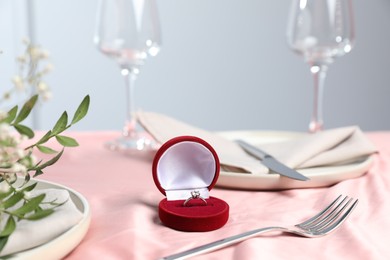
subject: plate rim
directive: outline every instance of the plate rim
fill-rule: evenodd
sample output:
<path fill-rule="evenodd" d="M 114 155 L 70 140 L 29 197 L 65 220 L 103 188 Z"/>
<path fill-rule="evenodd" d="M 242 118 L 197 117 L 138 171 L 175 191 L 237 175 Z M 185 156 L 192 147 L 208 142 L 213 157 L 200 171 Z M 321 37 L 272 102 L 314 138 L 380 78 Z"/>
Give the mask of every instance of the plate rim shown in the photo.
<path fill-rule="evenodd" d="M 217 187 L 224 188 L 252 190 L 281 190 L 303 188 L 310 188 L 330 186 L 343 180 L 355 178 L 365 174 L 373 163 L 373 156 L 368 156 L 361 161 L 345 165 L 318 167 L 307 169 L 297 169 L 297 171 L 303 174 L 310 173 L 311 180 L 305 182 L 289 179 L 278 174 L 259 174 L 259 175 L 220 171 L 219 178 L 216 185 Z M 257 135 L 269 136 L 287 139 L 304 135 L 305 133 L 301 132 L 287 131 L 238 130 L 236 131 L 219 131 L 217 134 L 231 140 L 233 136 L 238 136 L 245 140 L 255 139 Z M 253 180 L 261 180 L 264 182 L 253 183 Z M 325 169 L 326 174 L 323 173 Z"/>
<path fill-rule="evenodd" d="M 68 191 L 73 202 L 83 215 L 80 221 L 75 225 L 63 233 L 52 240 L 46 243 L 30 249 L 29 249 L 9 255 L 13 258 L 31 260 L 38 259 L 61 259 L 73 251 L 81 242 L 87 233 L 88 232 L 91 220 L 91 210 L 87 199 L 82 194 L 75 190 L 64 185 L 56 183 L 51 181 L 39 179 L 32 179 L 31 182 L 37 182 L 37 189 L 50 188 L 54 188 L 63 189 Z"/>

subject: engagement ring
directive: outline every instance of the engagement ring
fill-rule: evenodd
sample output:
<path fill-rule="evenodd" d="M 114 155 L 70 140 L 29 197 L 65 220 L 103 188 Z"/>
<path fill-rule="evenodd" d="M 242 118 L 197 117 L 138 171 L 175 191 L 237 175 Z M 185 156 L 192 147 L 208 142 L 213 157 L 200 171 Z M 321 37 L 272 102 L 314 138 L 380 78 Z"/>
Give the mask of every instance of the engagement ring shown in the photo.
<path fill-rule="evenodd" d="M 200 196 L 200 192 L 198 191 L 191 191 L 191 197 L 190 197 L 184 201 L 183 206 L 187 206 L 186 205 L 189 201 L 194 199 L 198 199 L 202 200 L 205 204 L 206 205 L 207 205 L 207 201 L 202 197 Z"/>

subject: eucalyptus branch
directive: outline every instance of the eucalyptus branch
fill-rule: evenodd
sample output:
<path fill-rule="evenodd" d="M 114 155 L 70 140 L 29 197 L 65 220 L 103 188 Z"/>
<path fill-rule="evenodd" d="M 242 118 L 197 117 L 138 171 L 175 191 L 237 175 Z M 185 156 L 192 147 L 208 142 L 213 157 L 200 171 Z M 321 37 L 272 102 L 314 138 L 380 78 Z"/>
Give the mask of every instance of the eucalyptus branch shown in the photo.
<path fill-rule="evenodd" d="M 6 92 L 0 99 L 0 104 L 4 99 L 9 99 L 15 90 L 25 90 L 25 86 L 29 85 L 33 88 L 32 93 L 40 93 L 30 97 L 20 108 L 16 105 L 6 112 L 0 110 L 0 231 L 0 252 L 4 248 L 20 220 L 36 220 L 44 218 L 52 214 L 56 208 L 67 202 L 59 202 L 55 199 L 45 202 L 46 193 L 41 193 L 33 196 L 29 195 L 36 187 L 37 183 L 30 184 L 31 176 L 35 177 L 42 174 L 45 168 L 54 164 L 60 159 L 66 147 L 74 147 L 79 145 L 75 139 L 62 133 L 85 117 L 88 111 L 90 100 L 88 95 L 84 97 L 70 121 L 66 110 L 62 114 L 53 127 L 37 141 L 27 147 L 21 147 L 27 139 L 32 139 L 35 135 L 34 130 L 22 123 L 30 114 L 41 95 L 44 99 L 50 96 L 47 86 L 41 78 L 51 70 L 50 64 L 40 71 L 38 64 L 41 60 L 46 59 L 48 53 L 36 46 L 32 46 L 30 42 L 26 41 L 27 48 L 25 53 L 17 58 L 20 71 L 13 79 L 14 88 Z M 53 154 L 53 157 L 47 160 L 37 160 L 33 154 L 34 148 L 46 154 Z M 55 139 L 63 148 L 59 151 L 54 150 L 46 144 L 50 139 Z M 20 181 L 20 176 L 24 176 L 24 181 Z M 13 130 L 17 130 L 18 136 Z"/>
<path fill-rule="evenodd" d="M 88 111 L 90 100 L 89 94 L 87 95 L 80 104 L 75 113 L 71 122 L 68 125 L 68 115 L 66 110 L 57 121 L 53 128 L 47 132 L 44 136 L 35 143 L 25 148 L 26 150 L 35 147 L 37 147 L 41 152 L 51 154 L 56 152 L 56 151 L 46 146 L 42 145 L 48 141 L 52 138 L 56 138 L 57 142 L 61 144 L 62 146 L 67 147 L 74 147 L 79 145 L 77 141 L 71 137 L 65 136 L 60 134 L 78 122 L 83 118 L 84 118 Z"/>

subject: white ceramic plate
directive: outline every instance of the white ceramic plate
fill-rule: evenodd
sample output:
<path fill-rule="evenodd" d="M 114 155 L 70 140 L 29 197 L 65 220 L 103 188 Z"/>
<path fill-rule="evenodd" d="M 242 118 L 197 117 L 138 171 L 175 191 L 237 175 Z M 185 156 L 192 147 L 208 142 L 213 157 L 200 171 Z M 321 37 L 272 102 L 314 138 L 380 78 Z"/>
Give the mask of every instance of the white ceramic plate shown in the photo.
<path fill-rule="evenodd" d="M 68 254 L 79 244 L 86 234 L 89 227 L 91 216 L 90 209 L 89 205 L 87 201 L 82 195 L 75 191 L 71 189 L 61 185 L 52 183 L 47 181 L 38 180 L 34 179 L 38 182 L 36 189 L 45 189 L 49 188 L 64 189 L 68 190 L 72 200 L 76 206 L 83 214 L 81 221 L 70 229 L 53 240 L 40 246 L 18 253 L 14 255 L 15 259 L 19 259 L 34 260 L 38 259 L 42 260 L 51 259 L 62 259 Z"/>
<path fill-rule="evenodd" d="M 241 173 L 229 172 L 221 171 L 217 182 L 217 186 L 227 188 L 253 190 L 276 190 L 300 188 L 322 187 L 329 186 L 344 180 L 358 177 L 365 174 L 370 167 L 373 161 L 372 157 L 368 157 L 360 161 L 346 165 L 324 167 L 320 167 L 298 170 L 298 171 L 311 179 L 308 181 L 300 181 L 280 176 L 279 174 L 272 174 L 256 175 Z M 253 144 L 258 144 L 283 141 L 298 137 L 303 133 L 290 132 L 260 131 L 235 131 L 233 132 L 219 132 L 220 135 L 232 140 L 237 139 L 242 139 Z"/>

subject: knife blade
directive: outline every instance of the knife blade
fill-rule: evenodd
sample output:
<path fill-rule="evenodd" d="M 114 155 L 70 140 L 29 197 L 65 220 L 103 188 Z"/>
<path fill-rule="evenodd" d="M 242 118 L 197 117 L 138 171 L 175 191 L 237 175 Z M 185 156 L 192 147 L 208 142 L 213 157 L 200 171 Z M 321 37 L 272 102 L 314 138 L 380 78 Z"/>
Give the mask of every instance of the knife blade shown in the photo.
<path fill-rule="evenodd" d="M 291 168 L 290 168 L 279 161 L 269 154 L 254 146 L 246 142 L 241 140 L 237 140 L 236 143 L 238 143 L 240 146 L 242 148 L 249 154 L 261 160 L 261 163 L 267 167 L 271 170 L 281 175 L 294 179 L 298 180 L 303 181 L 309 180 L 309 178 L 301 174 L 295 170 Z"/>

